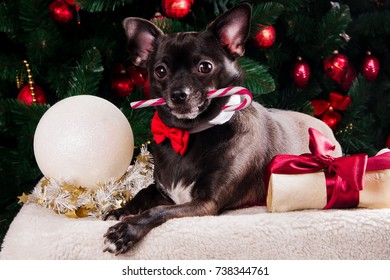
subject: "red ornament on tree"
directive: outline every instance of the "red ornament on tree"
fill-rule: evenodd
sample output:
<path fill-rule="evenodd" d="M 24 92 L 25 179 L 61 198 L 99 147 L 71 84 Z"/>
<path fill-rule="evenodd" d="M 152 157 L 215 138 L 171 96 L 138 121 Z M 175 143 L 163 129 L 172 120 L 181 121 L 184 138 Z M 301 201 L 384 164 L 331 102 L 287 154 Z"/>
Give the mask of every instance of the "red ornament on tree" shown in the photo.
<path fill-rule="evenodd" d="M 323 64 L 324 70 L 329 78 L 330 78 L 337 82 L 345 91 L 349 90 L 352 83 L 356 77 L 356 72 L 353 66 L 349 64 L 348 58 L 344 55 L 337 52 L 336 50 L 333 54 L 324 59 Z"/>
<path fill-rule="evenodd" d="M 143 88 L 143 92 L 146 99 L 150 99 L 151 98 L 150 91 L 149 83 L 149 79 L 147 76 L 144 81 Z"/>
<path fill-rule="evenodd" d="M 125 97 L 129 95 L 133 90 L 134 88 L 134 84 L 129 73 L 126 70 L 124 66 L 120 64 L 116 64 L 113 68 L 111 76 L 111 87 L 115 94 L 121 97 Z"/>
<path fill-rule="evenodd" d="M 331 128 L 335 130 L 342 117 L 340 113 L 334 110 L 345 111 L 351 103 L 351 99 L 349 96 L 345 96 L 335 92 L 331 92 L 329 96 L 329 101 L 323 100 L 312 100 L 311 103 L 314 109 L 314 115 L 318 117 L 323 121 Z"/>
<path fill-rule="evenodd" d="M 143 86 L 144 82 L 144 78 L 143 74 L 141 70 L 141 68 L 133 66 L 132 66 L 128 68 L 128 72 L 131 78 L 131 79 L 135 86 L 139 87 Z"/>
<path fill-rule="evenodd" d="M 130 77 L 126 76 L 118 76 L 120 77 L 113 78 L 111 82 L 111 86 L 112 88 L 118 96 L 122 97 L 126 97 L 127 96 L 133 91 L 134 87 L 134 85 Z"/>
<path fill-rule="evenodd" d="M 61 0 L 56 0 L 49 5 L 49 9 L 52 16 L 55 21 L 61 23 L 67 23 L 71 21 L 73 19 L 74 15 L 74 9 L 67 1 Z"/>
<path fill-rule="evenodd" d="M 162 8 L 165 15 L 171 18 L 178 19 L 185 17 L 191 10 L 191 6 L 192 6 L 194 0 L 162 0 Z"/>
<path fill-rule="evenodd" d="M 321 120 L 325 123 L 333 130 L 335 130 L 337 127 L 342 118 L 341 115 L 333 110 L 330 110 L 326 112 L 321 116 Z"/>
<path fill-rule="evenodd" d="M 271 47 L 274 43 L 276 38 L 276 33 L 274 27 L 271 25 L 267 25 L 269 26 L 260 26 L 260 28 L 258 32 L 255 37 L 255 43 L 258 47 L 267 48 Z"/>
<path fill-rule="evenodd" d="M 368 81 L 372 81 L 376 80 L 377 76 L 379 72 L 380 66 L 379 61 L 376 57 L 371 54 L 371 52 L 367 52 L 367 54 L 365 58 L 364 59 L 362 66 L 362 74 L 365 78 Z"/>
<path fill-rule="evenodd" d="M 340 84 L 344 91 L 348 91 L 356 77 L 356 72 L 355 68 L 351 65 L 352 66 L 349 66 L 346 72 L 343 80 Z"/>
<path fill-rule="evenodd" d="M 310 77 L 310 68 L 308 64 L 304 61 L 303 61 L 301 57 L 298 57 L 296 62 L 293 67 L 292 71 L 292 75 L 294 83 L 297 87 L 301 87 L 302 88 L 306 86 Z"/>
<path fill-rule="evenodd" d="M 345 55 L 339 54 L 336 50 L 333 54 L 324 59 L 323 64 L 324 70 L 329 78 L 334 79 L 337 83 L 341 84 L 344 80 L 346 74 L 349 68 L 349 63 L 348 59 Z"/>
<path fill-rule="evenodd" d="M 33 85 L 27 84 L 20 91 L 17 98 L 29 106 L 33 105 L 35 103 L 45 104 L 47 103 L 45 94 L 41 87 L 38 86 L 34 84 Z"/>

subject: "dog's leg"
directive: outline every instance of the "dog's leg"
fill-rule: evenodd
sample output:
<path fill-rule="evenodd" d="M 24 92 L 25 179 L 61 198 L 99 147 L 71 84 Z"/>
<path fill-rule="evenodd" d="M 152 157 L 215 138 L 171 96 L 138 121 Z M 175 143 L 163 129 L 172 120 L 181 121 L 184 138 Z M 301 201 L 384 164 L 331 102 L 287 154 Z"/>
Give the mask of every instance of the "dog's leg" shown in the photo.
<path fill-rule="evenodd" d="M 146 210 L 159 205 L 166 205 L 173 204 L 173 201 L 169 197 L 164 197 L 158 189 L 154 183 L 146 188 L 142 189 L 135 195 L 133 199 L 129 201 L 121 208 L 114 210 L 110 211 L 102 220 L 120 220 L 124 218 L 129 215 L 135 215 L 141 213 Z"/>
<path fill-rule="evenodd" d="M 191 216 L 195 216 L 214 215 L 218 213 L 218 209 L 217 204 L 213 201 L 193 201 L 191 202 L 179 205 L 164 205 L 155 207 L 145 211 L 138 215 L 125 217 L 121 222 L 109 228 L 106 234 L 104 235 L 105 239 L 104 243 L 106 247 L 104 250 L 112 253 L 119 254 L 126 252 L 137 242 L 146 235 L 149 231 L 170 219 Z"/>

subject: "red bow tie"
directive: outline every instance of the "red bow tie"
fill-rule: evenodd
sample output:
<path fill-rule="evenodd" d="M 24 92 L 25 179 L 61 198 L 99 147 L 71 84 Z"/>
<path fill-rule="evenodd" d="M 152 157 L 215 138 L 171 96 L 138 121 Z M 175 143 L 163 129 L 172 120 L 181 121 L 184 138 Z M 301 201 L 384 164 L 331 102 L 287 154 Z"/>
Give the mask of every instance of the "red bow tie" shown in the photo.
<path fill-rule="evenodd" d="M 181 130 L 176 128 L 171 128 L 165 125 L 160 118 L 157 112 L 155 112 L 154 116 L 151 123 L 151 130 L 153 134 L 155 142 L 160 145 L 166 138 L 169 138 L 172 146 L 175 152 L 179 153 L 183 156 L 186 151 L 188 145 L 189 137 L 189 132 L 185 130 Z"/>

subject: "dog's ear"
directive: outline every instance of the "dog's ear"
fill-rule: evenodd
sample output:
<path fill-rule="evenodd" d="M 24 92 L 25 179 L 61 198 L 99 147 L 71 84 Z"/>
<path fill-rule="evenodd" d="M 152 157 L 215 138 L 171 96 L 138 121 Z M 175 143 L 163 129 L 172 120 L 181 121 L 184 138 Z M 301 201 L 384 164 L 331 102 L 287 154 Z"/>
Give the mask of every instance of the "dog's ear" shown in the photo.
<path fill-rule="evenodd" d="M 234 57 L 242 56 L 245 50 L 244 47 L 245 42 L 248 37 L 250 28 L 251 7 L 248 3 L 243 3 L 229 10 L 220 16 L 211 23 L 207 28 L 207 30 L 212 32 L 217 38 L 221 45 Z"/>
<path fill-rule="evenodd" d="M 135 18 L 129 17 L 124 20 L 123 24 L 126 34 L 128 43 L 128 47 L 130 54 L 132 60 L 135 65 L 143 65 L 147 59 L 149 54 L 153 51 L 155 40 L 160 36 L 164 34 L 157 26 L 150 22 L 146 20 L 139 18 Z"/>

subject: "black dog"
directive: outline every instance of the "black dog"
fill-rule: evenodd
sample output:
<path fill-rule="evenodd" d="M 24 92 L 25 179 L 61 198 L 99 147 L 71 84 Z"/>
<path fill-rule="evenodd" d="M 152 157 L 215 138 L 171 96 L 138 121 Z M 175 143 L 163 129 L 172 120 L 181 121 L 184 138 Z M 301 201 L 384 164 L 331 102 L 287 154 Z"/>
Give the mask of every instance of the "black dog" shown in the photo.
<path fill-rule="evenodd" d="M 189 216 L 215 215 L 227 210 L 264 201 L 266 195 L 263 180 L 264 168 L 275 155 L 283 153 L 298 154 L 308 152 L 308 127 L 313 127 L 319 130 L 330 139 L 337 143 L 330 129 L 322 122 L 310 116 L 295 112 L 267 109 L 256 103 L 243 110 L 233 113 L 222 112 L 221 108 L 235 98 L 206 99 L 206 94 L 210 90 L 240 85 L 244 79 L 235 59 L 244 54 L 244 44 L 249 34 L 251 7 L 246 4 L 241 4 L 223 14 L 210 24 L 204 32 L 188 32 L 165 35 L 153 23 L 137 18 L 127 18 L 124 23 L 133 62 L 138 65 L 145 65 L 148 69 L 150 77 L 150 90 L 154 98 L 163 97 L 166 101 L 166 105 L 157 107 L 157 113 L 152 122 L 152 131 L 156 132 L 153 150 L 155 162 L 155 183 L 140 191 L 125 207 L 111 212 L 105 219 L 121 219 L 119 223 L 111 227 L 105 235 L 105 251 L 118 254 L 125 252 L 151 230 L 170 219 Z M 177 138 L 170 140 L 165 138 L 164 134 L 158 135 L 164 128 Z M 339 144 L 334 155 L 341 156 Z"/>

